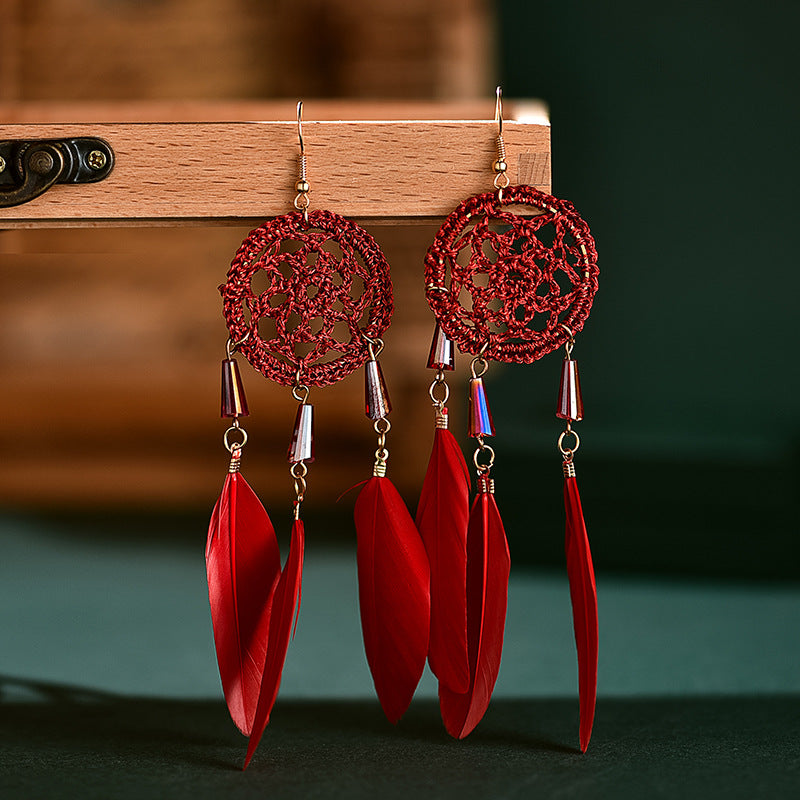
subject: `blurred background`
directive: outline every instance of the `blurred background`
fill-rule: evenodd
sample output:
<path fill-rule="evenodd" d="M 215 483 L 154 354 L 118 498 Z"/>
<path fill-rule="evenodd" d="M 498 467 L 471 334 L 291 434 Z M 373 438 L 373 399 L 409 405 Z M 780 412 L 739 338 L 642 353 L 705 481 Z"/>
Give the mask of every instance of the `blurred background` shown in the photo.
<path fill-rule="evenodd" d="M 797 579 L 798 377 L 792 360 L 798 284 L 795 251 L 798 113 L 793 3 L 770 2 L 755 15 L 747 3 L 531 3 L 524 0 L 406 0 L 401 4 L 358 0 L 79 0 L 5 0 L 0 11 L 0 101 L 8 116 L 22 104 L 48 119 L 129 117 L 202 118 L 204 105 L 285 98 L 288 120 L 299 97 L 312 117 L 314 98 L 481 100 L 491 118 L 495 83 L 511 98 L 542 98 L 551 109 L 553 193 L 572 200 L 593 228 L 600 254 L 601 290 L 577 347 L 586 407 L 578 469 L 598 569 Z M 45 519 L 69 532 L 111 537 L 180 537 L 200 543 L 227 464 L 220 442 L 218 371 L 226 336 L 217 291 L 246 227 L 0 230 L 0 449 L 0 506 L 10 517 Z M 497 485 L 516 564 L 561 564 L 562 516 L 555 402 L 560 357 L 555 354 L 531 367 L 491 368 L 488 395 L 497 425 Z M 373 227 L 391 262 L 399 301 L 384 364 L 393 398 L 392 475 L 413 509 L 432 438 L 425 363 L 432 324 L 420 282 L 422 258 L 436 226 Z M 374 437 L 361 409 L 361 374 L 317 393 L 317 461 L 311 469 L 307 514 L 319 520 L 314 536 L 350 542 L 352 494 L 335 505 L 336 496 L 369 473 Z M 288 393 L 242 365 L 251 410 L 247 476 L 279 521 L 291 492 L 283 456 L 295 406 Z M 455 430 L 463 428 L 466 397 L 454 391 Z"/>
<path fill-rule="evenodd" d="M 586 412 L 576 464 L 598 578 L 601 631 L 598 710 L 592 747 L 578 759 L 575 651 L 563 552 L 563 511 L 555 410 L 560 354 L 526 367 L 490 367 L 486 385 L 497 428 L 495 478 L 513 560 L 502 670 L 487 717 L 464 744 L 448 741 L 438 722 L 435 679 L 426 673 L 408 716 L 395 732 L 381 719 L 363 652 L 358 617 L 352 515 L 355 492 L 335 498 L 370 474 L 375 442 L 364 414 L 362 375 L 316 392 L 317 451 L 304 510 L 308 538 L 301 618 L 267 739 L 246 777 L 233 768 L 244 750 L 222 704 L 208 612 L 203 555 L 208 519 L 228 466 L 219 411 L 219 367 L 226 337 L 218 290 L 247 226 L 0 229 L 0 699 L 0 773 L 5 797 L 157 797 L 262 796 L 266 778 L 273 796 L 381 797 L 431 796 L 432 785 L 451 797 L 529 796 L 534 782 L 541 797 L 789 797 L 795 792 L 800 735 L 798 485 L 797 255 L 798 5 L 788 0 L 671 3 L 484 0 L 4 0 L 0 4 L 0 137 L 4 121 L 259 119 L 261 101 L 285 101 L 287 121 L 301 97 L 310 120 L 317 100 L 460 101 L 490 120 L 498 82 L 509 101 L 539 98 L 551 111 L 553 193 L 571 200 L 592 226 L 602 275 L 593 312 L 576 344 Z M 437 225 L 372 226 L 391 263 L 397 310 L 382 362 L 393 400 L 390 474 L 414 509 L 433 437 L 426 360 L 433 321 L 422 294 L 422 259 Z M 241 362 L 250 408 L 245 475 L 267 505 L 286 554 L 291 490 L 285 455 L 296 403 Z M 461 358 L 450 407 L 457 435 L 465 428 L 467 359 Z"/>

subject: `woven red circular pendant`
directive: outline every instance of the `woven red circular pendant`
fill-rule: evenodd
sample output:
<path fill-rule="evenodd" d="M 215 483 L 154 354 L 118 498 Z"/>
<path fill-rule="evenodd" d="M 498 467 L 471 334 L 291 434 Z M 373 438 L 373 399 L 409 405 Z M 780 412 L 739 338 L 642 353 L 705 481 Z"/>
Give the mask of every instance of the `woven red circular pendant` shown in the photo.
<path fill-rule="evenodd" d="M 503 188 L 501 201 L 496 191 L 468 198 L 445 219 L 425 258 L 426 295 L 430 306 L 445 333 L 458 344 L 462 352 L 476 355 L 482 351 L 485 357 L 504 362 L 531 363 L 566 343 L 572 335 L 581 330 L 589 313 L 598 284 L 597 252 L 588 226 L 570 203 L 524 185 Z M 509 206 L 527 206 L 535 216 L 525 217 L 507 210 Z"/>
<path fill-rule="evenodd" d="M 388 262 L 372 236 L 354 222 L 322 209 L 309 212 L 307 224 L 301 212 L 280 216 L 251 231 L 234 256 L 225 284 L 219 288 L 223 298 L 223 311 L 232 340 L 254 368 L 279 384 L 331 385 L 363 365 L 369 356 L 366 338 L 379 338 L 389 325 L 394 306 Z"/>

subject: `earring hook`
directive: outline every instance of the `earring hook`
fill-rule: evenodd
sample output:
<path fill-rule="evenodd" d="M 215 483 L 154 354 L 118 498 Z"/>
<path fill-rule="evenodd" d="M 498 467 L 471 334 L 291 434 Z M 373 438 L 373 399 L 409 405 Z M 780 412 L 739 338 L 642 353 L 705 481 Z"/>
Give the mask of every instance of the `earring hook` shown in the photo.
<path fill-rule="evenodd" d="M 497 85 L 496 90 L 495 122 L 498 124 L 498 136 L 502 136 L 503 130 L 502 96 L 502 87 Z"/>
<path fill-rule="evenodd" d="M 300 150 L 299 157 L 299 171 L 298 180 L 295 184 L 295 189 L 297 192 L 294 202 L 295 208 L 303 213 L 303 217 L 306 224 L 308 224 L 308 210 L 310 202 L 308 195 L 310 188 L 307 176 L 307 160 L 305 152 L 302 123 L 303 119 L 302 113 L 303 109 L 303 100 L 297 102 L 297 130 Z"/>
<path fill-rule="evenodd" d="M 495 120 L 498 126 L 498 131 L 496 139 L 497 149 L 497 157 L 493 164 L 493 168 L 495 173 L 494 185 L 498 190 L 497 196 L 498 202 L 503 203 L 503 190 L 508 187 L 510 180 L 506 173 L 507 169 L 506 149 L 503 134 L 502 91 L 501 86 L 496 86 L 496 95 Z"/>
<path fill-rule="evenodd" d="M 304 147 L 303 130 L 302 126 L 303 120 L 302 114 L 303 110 L 303 102 L 301 99 L 297 104 L 297 127 L 300 150 L 300 154 L 304 156 Z"/>

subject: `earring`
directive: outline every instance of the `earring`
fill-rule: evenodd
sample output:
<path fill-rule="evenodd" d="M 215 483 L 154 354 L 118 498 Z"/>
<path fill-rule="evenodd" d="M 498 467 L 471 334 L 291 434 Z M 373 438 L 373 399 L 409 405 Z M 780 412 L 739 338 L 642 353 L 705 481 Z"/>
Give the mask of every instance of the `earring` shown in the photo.
<path fill-rule="evenodd" d="M 372 477 L 366 482 L 357 499 L 354 512 L 357 535 L 357 556 L 360 610 L 365 651 L 380 704 L 389 722 L 396 723 L 408 708 L 423 671 L 428 650 L 430 615 L 430 577 L 428 557 L 416 526 L 404 502 L 386 474 L 388 455 L 386 436 L 392 426 L 387 418 L 391 406 L 380 366 L 377 359 L 383 349 L 382 340 L 367 338 L 369 357 L 365 373 L 366 416 L 373 421 L 378 438 Z"/>
<path fill-rule="evenodd" d="M 270 600 L 281 574 L 280 555 L 274 530 L 264 507 L 240 472 L 242 452 L 247 442 L 247 434 L 239 420 L 249 413 L 237 362 L 233 355 L 238 345 L 229 339 L 226 348 L 226 358 L 222 363 L 222 393 L 221 416 L 232 420 L 232 424 L 225 432 L 223 441 L 230 454 L 230 463 L 222 491 L 211 516 L 205 553 L 210 606 L 218 664 L 224 695 L 232 719 L 242 733 L 249 736 L 252 730 L 261 686 L 270 628 Z"/>
<path fill-rule="evenodd" d="M 589 228 L 570 203 L 524 185 L 510 186 L 502 126 L 502 94 L 498 86 L 496 106 L 498 156 L 493 165 L 495 190 L 466 199 L 445 219 L 425 258 L 426 295 L 437 322 L 428 367 L 438 370 L 430 391 L 436 410 L 437 438 L 423 489 L 417 520 L 431 560 L 432 619 L 429 661 L 439 680 L 440 705 L 445 726 L 450 734 L 462 739 L 474 728 L 485 712 L 498 674 L 504 630 L 510 560 L 503 526 L 494 498 L 494 481 L 490 476 L 496 454 L 485 440 L 496 433 L 482 381 L 491 360 L 509 363 L 531 363 L 563 345 L 567 347 L 557 415 L 568 422 L 558 441 L 565 472 L 566 550 L 579 668 L 581 751 L 588 746 L 595 708 L 598 634 L 596 592 L 592 563 L 574 472 L 573 458 L 580 442 L 570 423 L 583 417 L 576 363 L 571 358 L 574 336 L 584 327 L 597 289 L 597 254 Z M 443 370 L 451 369 L 453 344 L 472 356 L 469 395 L 469 435 L 478 442 L 473 458 L 477 474 L 477 492 L 466 525 L 463 469 L 451 443 L 443 460 L 440 429 L 448 393 Z M 525 206 L 526 217 L 513 213 L 509 207 Z M 468 682 L 464 690 L 465 642 Z M 459 301 L 463 291 L 472 303 Z"/>
<path fill-rule="evenodd" d="M 432 671 L 444 688 L 456 694 L 468 693 L 470 686 L 470 672 L 467 627 L 467 533 L 470 513 L 469 504 L 470 479 L 468 469 L 460 448 L 449 428 L 448 400 L 450 395 L 444 372 L 455 370 L 454 343 L 446 336 L 437 321 L 427 366 L 438 371 L 428 391 L 435 411 L 434 442 L 417 509 L 416 523 L 429 557 L 431 609 L 428 660 Z"/>
<path fill-rule="evenodd" d="M 246 437 L 237 419 L 246 412 L 228 405 L 222 409 L 238 410 L 225 442 L 239 434 L 243 441 L 229 446 L 237 471 L 229 475 L 211 522 L 208 539 L 212 557 L 208 573 L 213 622 L 221 674 L 226 672 L 231 691 L 225 693 L 232 716 L 249 740 L 244 766 L 248 765 L 261 738 L 275 702 L 300 597 L 305 535 L 300 513 L 307 489 L 308 464 L 314 461 L 313 406 L 308 402 L 311 388 L 333 384 L 363 365 L 370 355 L 369 341 L 378 341 L 390 323 L 393 303 L 388 263 L 374 239 L 355 223 L 329 211 L 310 209 L 301 101 L 296 108 L 300 151 L 294 212 L 280 216 L 254 229 L 242 243 L 233 260 L 224 285 L 220 287 L 232 353 L 237 350 L 264 376 L 290 389 L 298 406 L 288 454 L 290 476 L 294 485 L 294 518 L 289 555 L 283 569 L 266 512 L 255 509 L 254 495 L 241 502 L 242 477 L 237 472 Z M 229 364 L 223 374 L 228 397 L 243 397 L 238 375 Z M 259 560 L 250 558 L 255 538 L 268 541 Z M 258 608 L 258 625 L 245 625 L 242 617 L 255 616 Z M 240 491 L 231 494 L 230 484 Z"/>

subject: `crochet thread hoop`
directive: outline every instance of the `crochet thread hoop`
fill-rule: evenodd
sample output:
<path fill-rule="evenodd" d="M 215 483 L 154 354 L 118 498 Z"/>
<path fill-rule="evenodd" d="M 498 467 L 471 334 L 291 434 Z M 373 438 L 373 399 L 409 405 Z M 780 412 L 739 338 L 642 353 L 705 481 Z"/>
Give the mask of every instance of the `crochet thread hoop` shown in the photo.
<path fill-rule="evenodd" d="M 496 192 L 475 195 L 462 203 L 446 218 L 429 249 L 425 261 L 426 295 L 430 306 L 446 335 L 457 342 L 462 352 L 506 362 L 531 363 L 568 342 L 582 328 L 589 313 L 598 284 L 597 252 L 588 226 L 570 203 L 524 185 L 504 187 L 501 200 Z M 537 215 L 525 218 L 504 208 L 509 205 L 530 207 Z"/>
<path fill-rule="evenodd" d="M 378 339 L 388 327 L 394 307 L 388 261 L 371 235 L 357 224 L 332 212 L 317 210 L 309 212 L 307 224 L 302 213 L 291 213 L 276 218 L 251 231 L 234 256 L 225 284 L 219 288 L 223 298 L 223 313 L 233 342 L 254 368 L 279 384 L 323 386 L 335 383 L 364 364 L 369 355 L 367 338 Z"/>

